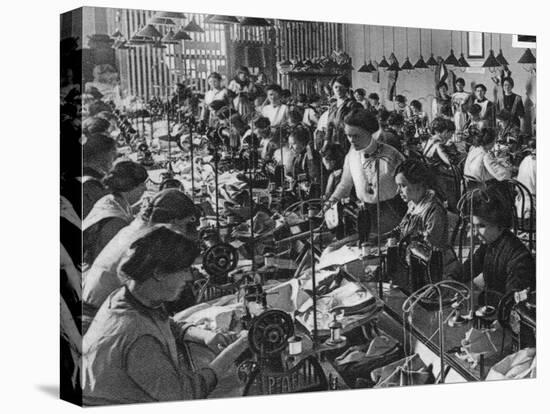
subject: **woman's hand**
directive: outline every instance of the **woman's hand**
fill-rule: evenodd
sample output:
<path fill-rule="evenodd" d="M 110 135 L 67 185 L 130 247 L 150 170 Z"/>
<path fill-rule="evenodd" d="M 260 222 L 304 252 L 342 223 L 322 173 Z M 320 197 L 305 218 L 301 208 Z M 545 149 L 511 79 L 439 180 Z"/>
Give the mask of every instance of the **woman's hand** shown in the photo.
<path fill-rule="evenodd" d="M 204 343 L 211 349 L 216 353 L 220 353 L 224 349 L 226 348 L 237 339 L 237 335 L 233 333 L 224 333 L 208 332 L 205 336 Z"/>
<path fill-rule="evenodd" d="M 210 368 L 215 372 L 218 379 L 223 377 L 227 372 L 236 359 L 247 349 L 248 345 L 248 331 L 242 330 L 235 341 L 221 352 L 210 364 Z"/>

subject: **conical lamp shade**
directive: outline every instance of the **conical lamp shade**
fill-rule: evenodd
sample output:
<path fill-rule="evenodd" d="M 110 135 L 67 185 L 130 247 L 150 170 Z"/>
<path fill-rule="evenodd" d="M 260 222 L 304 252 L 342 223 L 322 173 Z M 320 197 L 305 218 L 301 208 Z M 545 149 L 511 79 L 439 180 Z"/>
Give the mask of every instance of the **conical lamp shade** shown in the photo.
<path fill-rule="evenodd" d="M 162 34 L 152 25 L 151 24 L 147 24 L 147 25 L 136 33 L 137 36 L 139 36 L 147 38 L 161 38 Z"/>
<path fill-rule="evenodd" d="M 499 53 L 496 57 L 496 59 L 500 64 L 502 66 L 508 66 L 509 64 L 503 55 L 502 48 L 501 50 L 500 48 Z"/>
<path fill-rule="evenodd" d="M 454 66 L 458 66 L 458 61 L 454 53 L 453 49 L 450 50 L 450 55 L 445 59 L 444 63 L 447 65 Z"/>
<path fill-rule="evenodd" d="M 495 58 L 493 50 L 490 50 L 489 56 L 488 57 L 482 66 L 482 67 L 487 68 L 493 68 L 501 66 L 499 62 Z"/>
<path fill-rule="evenodd" d="M 536 64 L 536 58 L 533 54 L 529 48 L 528 48 L 521 57 L 518 61 L 518 63 L 523 64 Z"/>
<path fill-rule="evenodd" d="M 371 72 L 376 72 L 377 70 L 375 66 L 373 64 L 371 60 L 369 60 L 369 62 L 367 66 L 368 71 Z"/>
<path fill-rule="evenodd" d="M 169 18 L 160 17 L 153 17 L 150 21 L 151 24 L 166 25 L 173 25 L 177 24 L 173 20 Z"/>
<path fill-rule="evenodd" d="M 381 61 L 379 62 L 378 67 L 379 68 L 387 69 L 390 66 L 385 57 L 386 56 L 383 56 Z"/>
<path fill-rule="evenodd" d="M 173 38 L 173 40 L 177 41 L 184 40 L 192 40 L 191 36 L 188 34 L 182 29 L 181 29 L 177 32 L 176 32 Z"/>
<path fill-rule="evenodd" d="M 248 26 L 265 27 L 272 26 L 272 24 L 267 20 L 263 18 L 244 17 L 240 22 L 240 26 Z"/>
<path fill-rule="evenodd" d="M 174 31 L 171 29 L 170 29 L 161 40 L 164 43 L 177 43 L 177 40 L 174 39 L 175 35 Z"/>
<path fill-rule="evenodd" d="M 196 22 L 194 18 L 183 28 L 184 31 L 189 32 L 204 33 L 204 31 Z"/>
<path fill-rule="evenodd" d="M 395 71 L 399 71 L 400 69 L 399 63 L 394 53 L 392 52 L 389 57 L 389 62 L 391 62 L 387 70 Z"/>
<path fill-rule="evenodd" d="M 427 69 L 428 67 L 428 66 L 424 60 L 423 56 L 421 55 L 420 54 L 419 60 L 415 63 L 414 68 L 419 69 Z"/>
<path fill-rule="evenodd" d="M 158 13 L 157 13 L 156 17 L 166 18 L 175 19 L 186 19 L 186 17 L 184 13 L 178 12 L 160 12 Z"/>
<path fill-rule="evenodd" d="M 438 66 L 438 64 L 433 55 L 432 53 L 430 56 L 430 57 L 427 62 L 426 61 L 427 66 Z"/>
<path fill-rule="evenodd" d="M 123 37 L 123 35 L 118 28 L 111 36 L 113 38 L 118 38 Z"/>
<path fill-rule="evenodd" d="M 239 23 L 239 21 L 235 16 L 215 15 L 210 15 L 205 18 L 205 23 L 212 24 L 232 24 Z"/>
<path fill-rule="evenodd" d="M 407 57 L 405 61 L 401 67 L 401 70 L 414 70 L 414 68 L 410 61 L 408 57 Z"/>
<path fill-rule="evenodd" d="M 366 62 L 365 60 L 364 65 L 362 65 L 358 70 L 358 72 L 363 73 L 370 73 L 370 71 Z"/>
<path fill-rule="evenodd" d="M 463 68 L 470 67 L 469 63 L 467 61 L 464 57 L 463 53 L 461 53 L 460 58 L 458 60 L 458 66 Z"/>
<path fill-rule="evenodd" d="M 354 68 L 351 63 L 347 62 L 342 65 L 339 67 L 343 70 L 354 70 Z"/>

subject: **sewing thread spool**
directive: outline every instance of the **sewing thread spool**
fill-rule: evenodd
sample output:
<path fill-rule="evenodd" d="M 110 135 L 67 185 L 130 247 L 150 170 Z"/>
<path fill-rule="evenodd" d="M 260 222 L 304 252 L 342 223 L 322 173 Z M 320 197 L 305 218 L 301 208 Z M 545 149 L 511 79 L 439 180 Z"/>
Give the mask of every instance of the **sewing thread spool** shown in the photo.
<path fill-rule="evenodd" d="M 290 356 L 298 355 L 302 353 L 302 338 L 299 336 L 294 335 L 288 339 L 288 352 Z"/>
<path fill-rule="evenodd" d="M 333 321 L 329 324 L 330 336 L 330 340 L 329 338 L 330 343 L 335 344 L 337 344 L 343 341 L 343 339 L 341 335 L 342 328 L 342 324 L 337 320 L 336 313 L 334 313 L 333 317 Z"/>

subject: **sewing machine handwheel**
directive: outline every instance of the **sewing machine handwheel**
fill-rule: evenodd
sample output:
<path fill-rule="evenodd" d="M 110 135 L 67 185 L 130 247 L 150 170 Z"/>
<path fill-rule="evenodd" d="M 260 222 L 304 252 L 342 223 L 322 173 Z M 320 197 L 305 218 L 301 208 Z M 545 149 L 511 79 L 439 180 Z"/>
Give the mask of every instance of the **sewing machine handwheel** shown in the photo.
<path fill-rule="evenodd" d="M 219 276 L 226 275 L 237 267 L 238 259 L 238 252 L 232 245 L 225 243 L 220 243 L 214 245 L 207 249 L 203 256 L 203 268 L 210 276 Z"/>
<path fill-rule="evenodd" d="M 287 345 L 287 341 L 294 333 L 294 325 L 292 319 L 288 313 L 280 310 L 268 310 L 253 319 L 249 331 L 248 339 L 251 350 L 256 354 L 267 356 L 279 353 L 283 351 Z"/>

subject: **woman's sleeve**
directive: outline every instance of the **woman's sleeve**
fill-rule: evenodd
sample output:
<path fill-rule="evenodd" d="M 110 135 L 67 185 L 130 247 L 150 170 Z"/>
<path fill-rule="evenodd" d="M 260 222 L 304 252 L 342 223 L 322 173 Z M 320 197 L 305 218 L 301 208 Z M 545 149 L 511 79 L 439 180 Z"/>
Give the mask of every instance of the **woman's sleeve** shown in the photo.
<path fill-rule="evenodd" d="M 485 154 L 483 158 L 483 162 L 485 167 L 492 176 L 499 181 L 507 180 L 511 178 L 511 171 L 507 168 L 500 164 L 498 160 L 493 155 L 489 154 Z"/>
<path fill-rule="evenodd" d="M 128 223 L 122 219 L 118 218 L 112 218 L 103 225 L 101 229 L 100 235 L 97 241 L 96 251 L 98 255 L 109 242 L 122 228 L 126 227 Z"/>
<path fill-rule="evenodd" d="M 349 153 L 345 158 L 343 170 L 342 177 L 338 185 L 329 199 L 337 201 L 343 198 L 348 196 L 353 186 L 353 180 L 351 174 L 349 163 Z"/>
<path fill-rule="evenodd" d="M 451 163 L 447 155 L 440 144 L 439 144 L 436 146 L 436 150 L 440 158 L 446 165 L 450 166 L 451 164 Z"/>
<path fill-rule="evenodd" d="M 474 253 L 473 258 L 473 266 L 471 266 L 471 262 L 470 257 L 463 263 L 463 274 L 462 272 L 464 282 L 468 282 L 472 279 L 478 276 L 483 270 L 483 264 L 485 256 L 486 248 L 486 244 L 482 244 Z M 473 269 L 473 274 L 471 273 Z"/>
<path fill-rule="evenodd" d="M 425 233 L 427 241 L 432 245 L 440 249 L 444 247 L 448 238 L 448 222 L 446 213 L 443 209 L 436 206 L 435 208 L 430 209 L 426 217 L 425 224 Z"/>
<path fill-rule="evenodd" d="M 187 399 L 193 398 L 194 396 L 184 395 L 184 390 L 181 382 L 179 373 L 170 356 L 166 354 L 162 345 L 159 340 L 149 334 L 141 337 L 132 344 L 128 352 L 126 362 L 126 371 L 133 382 L 154 401 L 165 401 Z"/>

